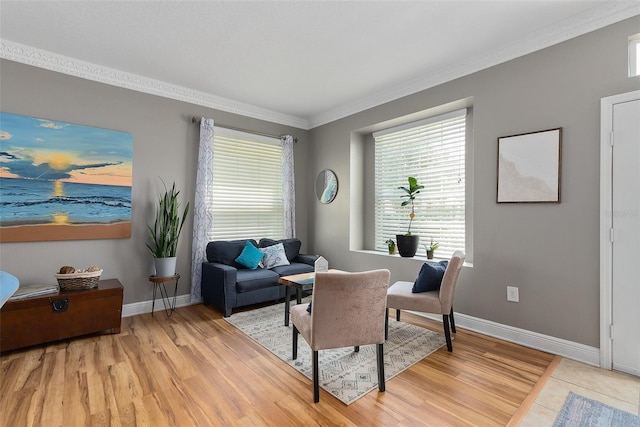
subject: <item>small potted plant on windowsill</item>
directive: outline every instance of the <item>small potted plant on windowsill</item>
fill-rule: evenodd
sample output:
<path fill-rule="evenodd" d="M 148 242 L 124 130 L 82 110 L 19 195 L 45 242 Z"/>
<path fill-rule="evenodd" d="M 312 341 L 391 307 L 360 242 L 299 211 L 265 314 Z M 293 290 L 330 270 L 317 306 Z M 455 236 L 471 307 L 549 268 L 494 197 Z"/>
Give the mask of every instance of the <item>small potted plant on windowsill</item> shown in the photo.
<path fill-rule="evenodd" d="M 434 251 L 439 248 L 439 243 L 437 242 L 434 243 L 433 239 L 431 239 L 430 245 L 425 245 L 426 252 L 427 256 L 427 259 L 433 259 L 434 255 Z"/>
<path fill-rule="evenodd" d="M 387 239 L 385 243 L 387 244 L 388 250 L 389 255 L 394 255 L 396 252 L 396 244 L 393 239 Z"/>
<path fill-rule="evenodd" d="M 411 204 L 410 220 L 407 233 L 403 234 L 397 234 L 396 237 L 398 252 L 403 257 L 413 257 L 417 251 L 419 240 L 419 236 L 411 234 L 411 228 L 412 222 L 415 216 L 415 212 L 414 201 L 416 196 L 424 186 L 417 183 L 417 179 L 413 177 L 408 177 L 408 187 L 401 186 L 397 188 L 402 190 L 406 193 L 400 197 L 408 198 L 401 203 L 402 208 L 403 207 Z"/>

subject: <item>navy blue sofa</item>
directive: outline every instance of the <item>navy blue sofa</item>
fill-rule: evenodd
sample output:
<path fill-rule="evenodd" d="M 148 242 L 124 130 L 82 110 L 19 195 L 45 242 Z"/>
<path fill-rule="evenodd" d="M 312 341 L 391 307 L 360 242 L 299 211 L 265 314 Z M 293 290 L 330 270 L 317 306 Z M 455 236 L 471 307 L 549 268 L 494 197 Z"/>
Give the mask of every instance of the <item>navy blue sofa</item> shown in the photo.
<path fill-rule="evenodd" d="M 207 261 L 202 264 L 201 292 L 204 303 L 212 305 L 221 310 L 225 318 L 230 316 L 234 308 L 271 301 L 277 301 L 285 297 L 285 286 L 279 284 L 279 277 L 314 271 L 314 264 L 319 255 L 300 254 L 301 243 L 299 239 L 290 239 L 276 240 L 263 238 L 258 243 L 252 239 L 248 239 L 255 247 L 266 247 L 282 242 L 284 247 L 287 258 L 290 264 L 269 269 L 258 268 L 254 270 L 249 269 L 235 262 L 245 246 L 247 239 L 227 241 L 215 241 L 209 242 L 206 249 Z"/>

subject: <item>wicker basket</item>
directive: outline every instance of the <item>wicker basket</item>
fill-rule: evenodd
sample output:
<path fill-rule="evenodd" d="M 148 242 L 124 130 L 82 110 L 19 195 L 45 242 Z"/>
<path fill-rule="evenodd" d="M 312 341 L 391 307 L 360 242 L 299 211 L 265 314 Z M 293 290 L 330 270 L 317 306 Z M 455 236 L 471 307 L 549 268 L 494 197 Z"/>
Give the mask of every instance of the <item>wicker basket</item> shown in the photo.
<path fill-rule="evenodd" d="M 61 290 L 73 290 L 90 289 L 96 287 L 103 271 L 102 269 L 97 271 L 78 273 L 64 274 L 56 273 L 55 275 Z"/>

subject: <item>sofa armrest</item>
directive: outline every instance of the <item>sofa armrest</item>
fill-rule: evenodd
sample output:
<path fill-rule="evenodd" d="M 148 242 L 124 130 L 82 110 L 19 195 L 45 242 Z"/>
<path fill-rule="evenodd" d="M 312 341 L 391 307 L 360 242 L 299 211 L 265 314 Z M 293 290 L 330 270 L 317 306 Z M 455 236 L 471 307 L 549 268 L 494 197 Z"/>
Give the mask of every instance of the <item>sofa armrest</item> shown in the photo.
<path fill-rule="evenodd" d="M 310 265 L 310 266 L 314 266 L 316 260 L 318 259 L 319 255 L 305 254 L 298 254 L 293 260 L 294 262 L 298 262 Z"/>
<path fill-rule="evenodd" d="M 223 315 L 227 317 L 231 314 L 231 310 L 236 306 L 237 293 L 236 292 L 237 270 L 235 267 L 220 263 L 204 262 L 202 266 L 201 292 L 204 302 L 215 306 L 223 311 Z"/>

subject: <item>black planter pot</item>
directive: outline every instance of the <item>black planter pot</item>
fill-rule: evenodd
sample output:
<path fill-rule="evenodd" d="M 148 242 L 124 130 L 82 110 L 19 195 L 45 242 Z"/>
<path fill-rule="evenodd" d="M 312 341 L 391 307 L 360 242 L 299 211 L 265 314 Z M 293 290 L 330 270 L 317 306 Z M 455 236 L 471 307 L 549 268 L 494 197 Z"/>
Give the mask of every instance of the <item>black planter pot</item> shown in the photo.
<path fill-rule="evenodd" d="M 411 257 L 415 256 L 418 247 L 419 241 L 419 236 L 415 235 L 396 235 L 396 239 L 398 252 L 402 257 Z"/>

